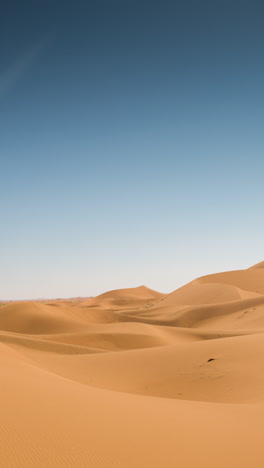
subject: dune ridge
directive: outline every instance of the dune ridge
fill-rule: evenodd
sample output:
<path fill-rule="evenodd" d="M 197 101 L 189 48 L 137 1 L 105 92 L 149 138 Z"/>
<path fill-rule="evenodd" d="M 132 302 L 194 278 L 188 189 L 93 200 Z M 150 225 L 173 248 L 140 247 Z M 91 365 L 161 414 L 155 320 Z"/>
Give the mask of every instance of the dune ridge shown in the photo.
<path fill-rule="evenodd" d="M 1 412 L 0 435 L 0 467 L 6 468 L 51 467 L 131 468 L 198 467 L 264 467 L 264 452 L 262 440 L 264 413 L 264 380 L 263 367 L 264 345 L 264 261 L 247 269 L 204 276 L 168 294 L 159 293 L 144 286 L 107 292 L 89 300 L 66 302 L 14 302 L 0 305 L 0 363 L 1 375 L 0 398 Z"/>

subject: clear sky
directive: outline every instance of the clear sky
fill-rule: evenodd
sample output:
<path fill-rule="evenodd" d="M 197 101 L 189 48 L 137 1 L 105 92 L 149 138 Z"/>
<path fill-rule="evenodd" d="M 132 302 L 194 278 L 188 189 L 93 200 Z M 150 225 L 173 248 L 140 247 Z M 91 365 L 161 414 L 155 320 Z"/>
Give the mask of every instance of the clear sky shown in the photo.
<path fill-rule="evenodd" d="M 242 268 L 263 260 L 264 204 L 264 54 L 263 1 L 247 0 L 94 0 L 12 0 L 1 5 L 0 26 L 0 159 L 1 164 L 0 205 L 0 299 L 15 299 L 96 295 L 107 290 L 144 284 L 160 291 L 169 292 L 200 275 L 223 270 Z"/>

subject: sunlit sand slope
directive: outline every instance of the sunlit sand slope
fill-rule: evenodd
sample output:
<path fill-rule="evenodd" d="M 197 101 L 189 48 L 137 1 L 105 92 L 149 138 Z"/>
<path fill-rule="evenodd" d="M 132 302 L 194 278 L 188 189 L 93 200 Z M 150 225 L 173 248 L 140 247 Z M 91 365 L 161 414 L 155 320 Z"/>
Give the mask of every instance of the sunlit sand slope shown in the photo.
<path fill-rule="evenodd" d="M 0 307 L 0 368 L 1 374 L 0 397 L 0 467 L 7 468 L 59 467 L 124 468 L 167 468 L 213 467 L 244 468 L 264 466 L 263 430 L 264 426 L 264 262 L 246 270 L 223 273 L 202 277 L 167 295 L 142 287 L 108 292 L 83 303 L 47 303 L 31 302 L 11 303 Z"/>

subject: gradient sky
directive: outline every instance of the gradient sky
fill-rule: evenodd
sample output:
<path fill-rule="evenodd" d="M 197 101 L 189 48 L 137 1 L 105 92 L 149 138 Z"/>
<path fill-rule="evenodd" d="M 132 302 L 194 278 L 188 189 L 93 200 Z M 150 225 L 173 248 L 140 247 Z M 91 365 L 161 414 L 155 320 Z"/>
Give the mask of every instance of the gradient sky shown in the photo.
<path fill-rule="evenodd" d="M 1 221 L 0 240 L 0 299 L 16 299 L 96 295 L 107 290 L 144 284 L 160 291 L 169 292 L 200 275 L 223 270 L 245 268 L 263 259 L 264 205 L 264 55 L 263 1 L 187 0 L 106 0 L 88 1 L 11 0 L 1 7 L 0 22 L 0 217 Z"/>

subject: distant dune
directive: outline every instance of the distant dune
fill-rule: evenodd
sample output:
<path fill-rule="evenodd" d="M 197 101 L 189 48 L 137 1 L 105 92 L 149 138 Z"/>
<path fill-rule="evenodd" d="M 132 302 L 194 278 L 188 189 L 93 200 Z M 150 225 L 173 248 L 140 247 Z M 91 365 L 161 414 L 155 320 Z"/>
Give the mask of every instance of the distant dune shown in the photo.
<path fill-rule="evenodd" d="M 107 292 L 95 298 L 77 298 L 69 300 L 51 300 L 13 302 L 0 306 L 0 363 L 1 375 L 0 398 L 1 415 L 0 432 L 0 468 L 73 468 L 197 468 L 244 468 L 264 466 L 263 430 L 264 424 L 264 261 L 248 269 L 204 276 L 169 294 L 161 294 L 144 286 Z"/>
<path fill-rule="evenodd" d="M 65 303 L 66 302 L 81 302 L 90 300 L 93 297 L 75 297 L 71 298 L 63 298 L 49 299 L 45 298 L 39 299 L 34 299 L 34 302 L 54 303 L 54 302 L 58 303 L 61 302 Z M 28 299 L 23 301 L 13 300 L 0 300 L 0 304 L 19 302 L 28 302 Z"/>

